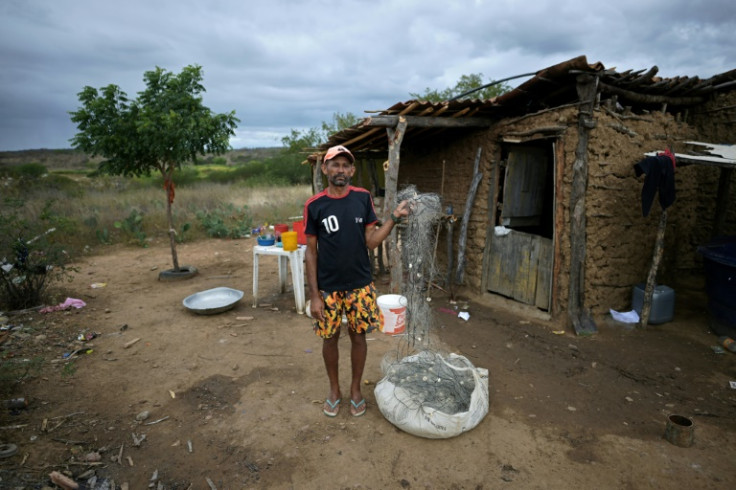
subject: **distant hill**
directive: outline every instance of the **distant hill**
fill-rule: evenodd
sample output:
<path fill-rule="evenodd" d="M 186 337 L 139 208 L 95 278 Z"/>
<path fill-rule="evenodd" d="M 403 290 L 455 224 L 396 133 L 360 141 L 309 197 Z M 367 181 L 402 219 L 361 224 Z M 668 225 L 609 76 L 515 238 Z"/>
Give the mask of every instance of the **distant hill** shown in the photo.
<path fill-rule="evenodd" d="M 48 170 L 69 169 L 83 169 L 93 167 L 101 160 L 100 158 L 92 159 L 82 152 L 70 149 L 61 150 L 43 149 L 29 150 L 0 152 L 0 166 L 12 166 L 31 163 L 36 163 L 44 165 Z"/>
<path fill-rule="evenodd" d="M 99 157 L 91 158 L 83 152 L 71 149 L 37 149 L 33 150 L 13 151 L 0 152 L 0 166 L 12 166 L 30 163 L 40 163 L 50 170 L 73 169 L 93 169 L 103 159 Z M 274 156 L 283 148 L 277 147 L 270 147 L 266 148 L 252 148 L 234 149 L 221 156 L 225 158 L 229 165 L 241 164 L 254 160 L 264 160 Z M 213 156 L 206 156 L 204 160 L 211 160 Z"/>

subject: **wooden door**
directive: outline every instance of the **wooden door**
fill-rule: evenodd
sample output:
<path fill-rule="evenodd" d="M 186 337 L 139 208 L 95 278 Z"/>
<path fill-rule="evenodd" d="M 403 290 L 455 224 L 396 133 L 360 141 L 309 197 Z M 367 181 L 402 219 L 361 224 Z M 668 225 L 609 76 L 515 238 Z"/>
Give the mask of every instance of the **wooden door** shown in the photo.
<path fill-rule="evenodd" d="M 489 243 L 487 277 L 487 290 L 545 310 L 549 310 L 553 260 L 553 239 L 534 233 L 534 229 L 540 229 L 544 218 L 544 199 L 547 185 L 548 151 L 538 146 L 520 146 L 509 149 L 503 186 L 499 228 L 487 232 L 492 235 Z"/>
<path fill-rule="evenodd" d="M 553 249 L 551 239 L 527 233 L 507 229 L 496 235 L 493 230 L 488 232 L 494 233 L 491 245 L 488 275 L 488 290 L 508 297 L 526 304 L 534 305 L 541 309 L 548 310 L 550 293 Z"/>

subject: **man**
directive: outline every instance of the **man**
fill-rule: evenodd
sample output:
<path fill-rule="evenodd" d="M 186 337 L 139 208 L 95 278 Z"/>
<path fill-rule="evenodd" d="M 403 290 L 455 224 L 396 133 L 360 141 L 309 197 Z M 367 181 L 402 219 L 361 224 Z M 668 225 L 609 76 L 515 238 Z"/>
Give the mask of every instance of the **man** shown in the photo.
<path fill-rule="evenodd" d="M 367 354 L 366 333 L 375 329 L 379 320 L 368 249 L 375 249 L 388 235 L 396 223 L 409 212 L 407 202 L 401 202 L 382 226 L 377 227 L 377 218 L 369 191 L 349 185 L 355 170 L 354 157 L 345 146 L 336 146 L 327 150 L 320 169 L 327 178 L 328 186 L 324 191 L 310 198 L 304 208 L 305 233 L 307 240 L 306 262 L 307 278 L 310 294 L 310 312 L 313 319 L 315 333 L 323 339 L 322 353 L 329 381 L 329 393 L 323 406 L 324 414 L 333 418 L 338 414 L 342 397 L 338 377 L 338 346 L 343 314 L 347 317 L 347 327 L 351 342 L 351 357 L 352 379 L 350 391 L 350 411 L 353 416 L 362 416 L 366 410 L 366 403 L 361 392 L 361 380 Z"/>

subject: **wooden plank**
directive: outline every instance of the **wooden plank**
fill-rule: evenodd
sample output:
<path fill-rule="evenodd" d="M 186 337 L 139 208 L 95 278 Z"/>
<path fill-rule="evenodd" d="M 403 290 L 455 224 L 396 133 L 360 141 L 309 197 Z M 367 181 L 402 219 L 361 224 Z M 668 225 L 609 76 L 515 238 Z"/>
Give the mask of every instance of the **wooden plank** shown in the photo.
<path fill-rule="evenodd" d="M 494 159 L 493 159 L 491 172 L 492 172 L 487 206 L 488 218 L 486 233 L 485 247 L 484 248 L 481 283 L 481 291 L 488 291 L 489 287 L 489 279 L 491 272 L 490 267 L 492 242 L 494 238 L 493 231 L 497 223 L 496 218 L 496 212 L 498 200 L 501 150 L 497 145 Z"/>
<path fill-rule="evenodd" d="M 549 303 L 551 283 L 551 267 L 553 247 L 551 239 L 512 230 L 507 235 L 495 236 L 491 244 L 491 253 L 489 257 L 488 276 L 488 290 L 508 297 L 523 303 L 537 306 L 545 310 L 549 308 Z"/>
<path fill-rule="evenodd" d="M 537 237 L 538 250 L 537 259 L 538 257 L 535 299 L 534 304 L 539 308 L 545 310 L 549 310 L 552 284 L 553 256 L 553 243 L 551 239 L 541 237 Z"/>
<path fill-rule="evenodd" d="M 516 276 L 516 267 L 513 265 L 515 261 L 513 257 L 515 253 L 514 241 L 514 237 L 510 232 L 508 235 L 500 236 L 494 236 L 492 243 L 492 249 L 489 270 L 489 290 L 496 293 L 509 297 L 513 296 L 515 278 Z"/>
<path fill-rule="evenodd" d="M 551 290 L 549 310 L 552 315 L 556 314 L 560 309 L 560 305 L 558 304 L 560 279 L 562 259 L 561 252 L 561 246 L 562 233 L 565 228 L 564 211 L 564 207 L 561 199 L 562 193 L 565 164 L 564 139 L 561 138 L 554 143 L 555 166 L 554 185 L 554 228 L 553 232 L 554 250 L 552 260 L 552 271 Z"/>
<path fill-rule="evenodd" d="M 534 242 L 531 235 L 519 232 L 512 231 L 511 234 L 514 238 L 514 243 L 515 253 L 513 259 L 512 266 L 516 270 L 512 296 L 515 299 L 525 304 L 533 304 L 535 296 L 536 270 L 536 252 Z"/>

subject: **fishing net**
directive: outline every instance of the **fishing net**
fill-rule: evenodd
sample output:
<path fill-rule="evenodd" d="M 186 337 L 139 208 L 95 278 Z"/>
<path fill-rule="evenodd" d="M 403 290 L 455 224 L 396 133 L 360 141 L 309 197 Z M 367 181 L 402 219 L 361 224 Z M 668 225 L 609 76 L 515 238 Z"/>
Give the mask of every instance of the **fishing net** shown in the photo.
<path fill-rule="evenodd" d="M 408 201 L 411 211 L 406 224 L 400 228 L 399 238 L 404 276 L 402 294 L 407 298 L 405 334 L 400 338 L 397 350 L 387 352 L 380 363 L 384 378 L 376 385 L 375 394 L 379 409 L 388 420 L 399 428 L 415 435 L 431 438 L 446 438 L 455 436 L 476 426 L 488 411 L 488 371 L 476 367 L 464 356 L 443 353 L 432 340 L 432 328 L 435 321 L 431 306 L 431 291 L 433 278 L 436 274 L 435 256 L 438 228 L 441 224 L 442 210 L 441 199 L 437 194 L 419 194 L 414 186 L 408 186 L 398 193 L 396 202 Z"/>
<path fill-rule="evenodd" d="M 432 280 L 437 271 L 434 258 L 435 245 L 437 241 L 435 231 L 442 216 L 442 207 L 439 195 L 429 193 L 419 194 L 414 186 L 408 186 L 397 193 L 397 202 L 407 201 L 411 211 L 405 225 L 400 227 L 399 236 L 404 276 L 402 293 L 407 299 L 407 318 L 411 320 L 407 326 L 407 340 L 409 349 L 430 345 L 429 333 L 432 329 L 434 318 L 431 311 L 429 297 Z"/>

